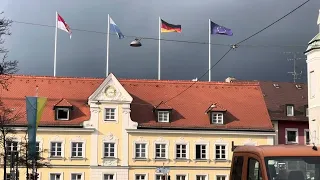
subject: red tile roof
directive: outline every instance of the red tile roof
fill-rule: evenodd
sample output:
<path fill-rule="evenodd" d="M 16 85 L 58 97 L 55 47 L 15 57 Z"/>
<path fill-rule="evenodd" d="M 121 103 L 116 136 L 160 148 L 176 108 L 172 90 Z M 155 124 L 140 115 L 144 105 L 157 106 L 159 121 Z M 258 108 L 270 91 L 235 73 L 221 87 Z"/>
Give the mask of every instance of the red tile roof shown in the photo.
<path fill-rule="evenodd" d="M 307 84 L 301 83 L 281 82 L 277 82 L 267 81 L 265 82 L 261 81 L 260 84 L 265 100 L 270 116 L 271 120 L 278 120 L 301 121 L 308 121 L 308 117 L 305 116 L 305 108 L 308 104 L 308 88 Z M 291 117 L 286 116 L 286 104 L 293 104 L 295 109 L 295 116 Z M 297 89 L 296 85 L 300 85 L 301 89 Z M 274 84 L 278 85 L 280 87 L 278 88 L 275 87 Z"/>
<path fill-rule="evenodd" d="M 59 102 L 54 105 L 54 106 L 59 107 L 70 107 L 74 106 L 65 99 L 63 97 Z"/>
<path fill-rule="evenodd" d="M 239 129 L 262 130 L 273 130 L 272 126 L 259 84 L 255 82 L 223 83 L 225 82 L 198 82 L 192 87 L 176 98 L 166 103 L 166 107 L 172 107 L 172 121 L 169 123 L 158 123 L 152 109 L 162 101 L 165 101 L 179 93 L 193 83 L 192 81 L 179 81 L 119 79 L 120 82 L 133 98 L 131 106 L 131 116 L 132 120 L 138 122 L 140 128 L 186 128 L 209 129 Z M 48 102 L 41 120 L 40 125 L 79 125 L 84 121 L 90 118 L 89 106 L 87 104 L 88 97 L 97 89 L 104 79 L 100 78 L 83 78 L 49 77 L 25 76 L 15 75 L 10 81 L 9 91 L 2 90 L 1 94 L 4 101 L 8 106 L 12 106 L 22 111 L 25 111 L 25 96 L 34 96 L 36 92 L 36 86 L 38 86 L 38 96 L 48 97 Z M 53 106 L 62 98 L 74 106 L 70 121 L 60 121 L 54 120 L 54 115 Z M 215 125 L 211 124 L 208 116 L 205 112 L 213 103 L 217 103 L 227 110 L 224 121 L 226 125 Z M 18 122 L 25 123 L 25 119 Z"/>

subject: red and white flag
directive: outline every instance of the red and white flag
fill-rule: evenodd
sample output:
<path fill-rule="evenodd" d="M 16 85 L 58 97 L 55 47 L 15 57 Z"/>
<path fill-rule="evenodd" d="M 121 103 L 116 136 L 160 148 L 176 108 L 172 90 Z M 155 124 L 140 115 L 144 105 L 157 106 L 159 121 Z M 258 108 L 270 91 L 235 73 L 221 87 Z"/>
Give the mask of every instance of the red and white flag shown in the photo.
<path fill-rule="evenodd" d="M 70 28 L 69 26 L 61 16 L 57 13 L 57 22 L 56 24 L 57 28 L 58 28 L 69 33 L 70 37 L 71 40 L 71 37 L 72 33 Z"/>

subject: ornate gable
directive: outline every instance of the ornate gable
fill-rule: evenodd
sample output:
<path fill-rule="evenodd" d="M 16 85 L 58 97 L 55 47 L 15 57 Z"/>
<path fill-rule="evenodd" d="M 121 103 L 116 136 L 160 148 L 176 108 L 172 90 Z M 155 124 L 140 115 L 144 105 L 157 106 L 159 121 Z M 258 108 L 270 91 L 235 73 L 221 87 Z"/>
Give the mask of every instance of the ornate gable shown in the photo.
<path fill-rule="evenodd" d="M 133 99 L 130 95 L 123 87 L 121 84 L 111 72 L 109 75 L 98 88 L 89 98 L 89 103 L 96 102 L 94 103 L 101 102 L 99 103 L 108 102 L 131 103 Z"/>

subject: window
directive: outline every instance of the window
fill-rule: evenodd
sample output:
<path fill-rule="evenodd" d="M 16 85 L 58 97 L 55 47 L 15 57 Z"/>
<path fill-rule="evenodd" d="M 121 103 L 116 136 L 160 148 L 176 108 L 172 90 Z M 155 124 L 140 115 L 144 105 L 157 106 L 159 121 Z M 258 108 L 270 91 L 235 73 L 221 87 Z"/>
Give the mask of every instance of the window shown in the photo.
<path fill-rule="evenodd" d="M 60 142 L 51 142 L 51 146 L 50 150 L 51 154 L 50 153 L 51 157 L 61 157 L 62 155 L 62 143 Z"/>
<path fill-rule="evenodd" d="M 298 129 L 293 129 L 288 128 L 284 129 L 286 130 L 286 141 L 287 145 L 289 143 L 298 143 Z"/>
<path fill-rule="evenodd" d="M 169 122 L 169 111 L 158 111 L 158 122 Z"/>
<path fill-rule="evenodd" d="M 305 107 L 305 116 L 308 117 L 309 116 L 309 112 L 308 107 Z"/>
<path fill-rule="evenodd" d="M 244 159 L 243 156 L 235 156 L 233 159 L 234 165 L 233 163 L 232 172 L 232 178 L 233 176 L 232 180 L 241 180 Z"/>
<path fill-rule="evenodd" d="M 176 147 L 176 159 L 185 159 L 187 158 L 186 153 L 187 155 L 187 145 L 183 144 L 177 144 Z"/>
<path fill-rule="evenodd" d="M 82 180 L 82 174 L 78 174 L 74 173 L 76 174 L 71 174 L 71 180 Z"/>
<path fill-rule="evenodd" d="M 106 158 L 111 157 L 115 157 L 115 143 L 104 143 L 104 157 Z"/>
<path fill-rule="evenodd" d="M 176 178 L 176 180 L 186 180 L 186 175 L 177 175 Z"/>
<path fill-rule="evenodd" d="M 292 105 L 288 105 L 286 106 L 287 110 L 287 116 L 294 116 L 294 106 Z"/>
<path fill-rule="evenodd" d="M 259 161 L 255 160 L 257 159 L 249 158 L 248 167 L 248 173 L 247 175 L 248 179 L 253 180 L 262 180 L 262 178 L 260 166 Z"/>
<path fill-rule="evenodd" d="M 136 174 L 135 176 L 135 180 L 146 180 L 146 175 L 142 174 L 144 175 L 140 174 Z"/>
<path fill-rule="evenodd" d="M 69 113 L 70 109 L 68 108 L 57 108 L 56 111 L 56 119 L 59 120 L 69 120 Z"/>
<path fill-rule="evenodd" d="M 156 150 L 155 154 L 155 158 L 158 159 L 165 159 L 166 157 L 166 144 L 156 144 L 155 147 L 156 147 L 155 150 Z"/>
<path fill-rule="evenodd" d="M 216 151 L 215 159 L 218 160 L 226 160 L 226 145 L 215 145 L 215 153 Z"/>
<path fill-rule="evenodd" d="M 135 144 L 135 158 L 146 158 L 146 144 L 142 143 L 139 143 Z"/>
<path fill-rule="evenodd" d="M 115 180 L 114 175 L 112 174 L 104 174 L 104 180 Z"/>
<path fill-rule="evenodd" d="M 305 143 L 306 145 L 310 145 L 310 137 L 309 130 L 307 129 L 304 130 Z"/>
<path fill-rule="evenodd" d="M 156 180 L 163 180 L 165 176 L 163 175 L 156 175 Z"/>
<path fill-rule="evenodd" d="M 13 180 L 11 178 L 11 174 L 10 173 L 6 173 L 6 180 Z"/>
<path fill-rule="evenodd" d="M 216 180 L 227 180 L 227 176 L 225 175 L 216 175 Z"/>
<path fill-rule="evenodd" d="M 314 71 L 310 71 L 309 78 L 309 80 L 310 88 L 308 88 L 310 92 L 310 95 L 311 99 L 315 97 L 315 88 L 317 88 L 316 85 L 316 80 L 314 76 L 315 76 L 314 73 L 315 75 Z"/>
<path fill-rule="evenodd" d="M 61 174 L 59 173 L 54 173 L 50 174 L 50 180 L 62 180 Z"/>
<path fill-rule="evenodd" d="M 116 120 L 115 115 L 116 109 L 114 108 L 106 108 L 105 111 L 105 121 L 115 121 Z"/>
<path fill-rule="evenodd" d="M 213 112 L 212 115 L 212 123 L 215 124 L 223 124 L 223 113 L 219 113 Z"/>
<path fill-rule="evenodd" d="M 72 152 L 71 157 L 83 157 L 83 142 L 72 142 L 71 144 L 72 148 Z"/>
<path fill-rule="evenodd" d="M 206 175 L 196 175 L 196 180 L 206 180 Z"/>
<path fill-rule="evenodd" d="M 15 155 L 18 153 L 18 142 L 14 141 L 6 141 L 7 154 L 8 156 Z"/>
<path fill-rule="evenodd" d="M 206 155 L 206 145 L 196 145 L 196 159 L 206 159 L 207 158 Z"/>

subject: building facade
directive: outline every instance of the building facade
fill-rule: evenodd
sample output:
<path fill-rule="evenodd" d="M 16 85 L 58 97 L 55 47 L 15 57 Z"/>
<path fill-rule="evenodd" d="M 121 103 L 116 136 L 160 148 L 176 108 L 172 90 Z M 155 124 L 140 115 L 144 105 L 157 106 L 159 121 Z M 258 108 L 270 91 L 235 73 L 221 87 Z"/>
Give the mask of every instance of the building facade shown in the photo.
<path fill-rule="evenodd" d="M 18 112 L 25 112 L 25 96 L 39 96 L 48 98 L 37 133 L 37 148 L 46 163 L 50 163 L 50 168 L 41 168 L 37 170 L 41 180 L 128 180 L 160 180 L 163 175 L 163 170 L 174 180 L 228 180 L 232 157 L 232 145 L 273 145 L 275 135 L 259 84 L 255 82 L 237 82 L 233 83 L 217 82 L 198 82 L 186 91 L 185 89 L 195 82 L 189 81 L 166 81 L 118 79 L 111 73 L 106 79 L 50 77 L 24 76 L 13 76 L 10 80 L 8 91 L 2 91 L 2 101 L 9 107 Z M 19 142 L 24 141 L 26 126 L 26 119 L 22 118 L 12 124 L 17 132 L 7 146 L 8 151 L 19 151 Z M 25 178 L 26 169 L 21 167 L 19 171 L 21 180 Z"/>
<path fill-rule="evenodd" d="M 264 81 L 260 81 L 260 84 L 266 104 L 268 109 L 269 115 L 276 132 L 276 136 L 274 144 L 299 144 L 306 145 L 310 144 L 309 124 L 308 119 L 308 88 L 306 84 L 302 83 L 280 82 Z"/>
<path fill-rule="evenodd" d="M 319 11 L 319 15 L 317 25 L 318 23 L 319 29 L 319 33 L 308 43 L 308 47 L 305 53 L 307 57 L 307 61 L 308 83 L 308 95 L 309 117 L 309 122 L 310 136 L 312 136 L 311 141 L 311 142 L 316 144 L 316 146 L 320 144 L 320 109 L 320 85 L 318 80 L 320 76 L 320 68 L 319 70 L 320 64 L 320 9 Z"/>

